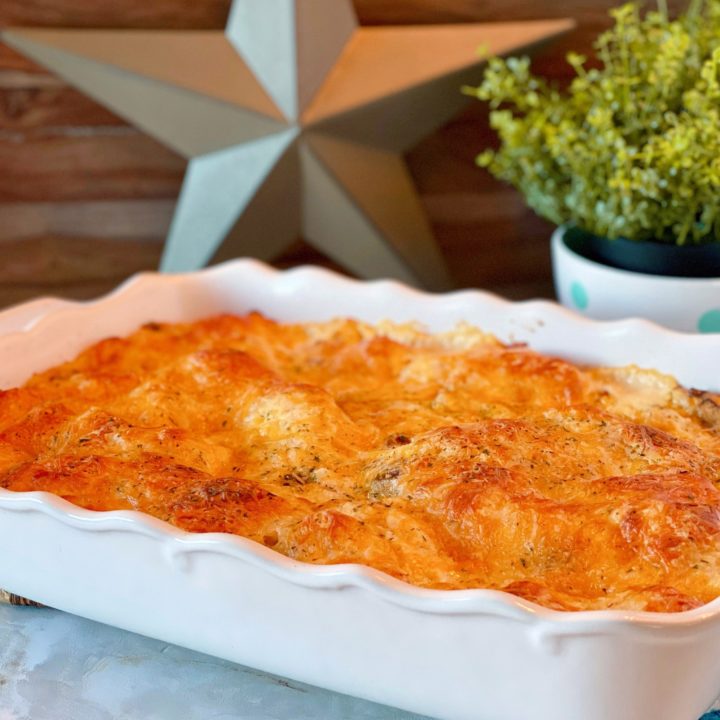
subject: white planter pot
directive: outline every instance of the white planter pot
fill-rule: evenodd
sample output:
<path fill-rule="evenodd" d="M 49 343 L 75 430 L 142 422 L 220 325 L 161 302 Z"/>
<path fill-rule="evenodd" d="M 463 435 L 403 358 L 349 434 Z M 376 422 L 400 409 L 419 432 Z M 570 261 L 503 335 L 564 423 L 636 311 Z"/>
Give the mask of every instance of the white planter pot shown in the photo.
<path fill-rule="evenodd" d="M 554 281 L 558 298 L 563 305 L 592 319 L 609 320 L 631 317 L 641 317 L 672 329 L 684 332 L 720 332 L 720 278 L 700 278 L 670 277 L 640 273 L 614 268 L 586 258 L 570 249 L 564 241 L 565 227 L 560 227 L 553 233 L 551 244 Z"/>

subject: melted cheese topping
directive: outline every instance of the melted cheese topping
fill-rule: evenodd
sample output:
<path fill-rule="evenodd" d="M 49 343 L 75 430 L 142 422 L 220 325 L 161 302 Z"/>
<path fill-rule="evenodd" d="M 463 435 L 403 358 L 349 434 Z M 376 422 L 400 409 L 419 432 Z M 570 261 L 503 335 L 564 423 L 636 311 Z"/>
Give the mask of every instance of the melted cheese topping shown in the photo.
<path fill-rule="evenodd" d="M 313 563 L 363 563 L 418 586 L 434 588 L 496 588 L 550 607 L 569 610 L 611 608 L 682 611 L 720 596 L 720 409 L 716 395 L 681 389 L 672 378 L 633 367 L 618 369 L 584 368 L 516 346 L 506 346 L 469 326 L 432 337 L 411 326 L 369 325 L 351 320 L 284 326 L 254 313 L 245 317 L 222 316 L 186 325 L 148 325 L 126 339 L 111 338 L 91 347 L 74 360 L 33 377 L 24 387 L 0 393 L 0 486 L 15 491 L 46 490 L 91 510 L 137 509 L 191 532 L 225 532 L 243 535 L 298 560 Z"/>

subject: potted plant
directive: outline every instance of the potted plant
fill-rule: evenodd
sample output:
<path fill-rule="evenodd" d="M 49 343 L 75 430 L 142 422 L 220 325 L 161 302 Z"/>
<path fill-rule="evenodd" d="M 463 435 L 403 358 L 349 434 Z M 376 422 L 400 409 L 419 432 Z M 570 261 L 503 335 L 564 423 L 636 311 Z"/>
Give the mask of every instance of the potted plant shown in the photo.
<path fill-rule="evenodd" d="M 491 105 L 491 125 L 499 134 L 500 148 L 483 152 L 477 162 L 522 191 L 530 207 L 559 226 L 551 241 L 556 289 L 562 303 L 601 320 L 638 314 L 682 331 L 720 331 L 720 0 L 692 0 L 685 13 L 672 20 L 662 0 L 656 9 L 643 14 L 633 2 L 613 10 L 614 26 L 599 36 L 595 44 L 598 59 L 589 64 L 586 58 L 572 53 L 566 58 L 576 74 L 565 92 L 531 73 L 528 58 L 490 59 L 481 86 L 466 90 Z"/>

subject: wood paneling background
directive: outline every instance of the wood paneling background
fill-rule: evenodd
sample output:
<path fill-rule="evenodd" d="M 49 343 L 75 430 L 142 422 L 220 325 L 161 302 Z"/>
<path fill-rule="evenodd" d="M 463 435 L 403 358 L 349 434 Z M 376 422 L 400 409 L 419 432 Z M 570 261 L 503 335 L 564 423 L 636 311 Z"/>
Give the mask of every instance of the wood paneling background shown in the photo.
<path fill-rule="evenodd" d="M 180 157 L 0 43 L 0 307 L 45 293 L 86 299 L 107 291 L 133 272 L 156 267 L 186 165 Z M 409 166 L 458 287 L 484 287 L 515 298 L 552 295 L 547 238 L 552 228 L 528 211 L 519 195 L 474 166 L 474 156 L 494 139 L 487 126 L 487 109 L 477 102 L 409 153 Z M 519 20 L 574 16 L 579 29 L 536 55 L 535 68 L 558 79 L 568 75 L 563 58 L 569 48 L 589 53 L 593 35 L 609 24 L 607 10 L 615 3 L 605 0 L 355 0 L 362 24 Z M 230 0 L 0 0 L 0 27 L 17 26 L 218 29 L 225 25 Z M 279 266 L 327 261 L 300 242 L 277 261 Z"/>

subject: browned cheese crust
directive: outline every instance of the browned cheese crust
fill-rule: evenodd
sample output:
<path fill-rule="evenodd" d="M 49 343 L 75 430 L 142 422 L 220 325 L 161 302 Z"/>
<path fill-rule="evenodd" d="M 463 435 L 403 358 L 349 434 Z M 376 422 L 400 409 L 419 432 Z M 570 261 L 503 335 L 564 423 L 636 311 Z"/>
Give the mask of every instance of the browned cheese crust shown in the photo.
<path fill-rule="evenodd" d="M 15 491 L 45 490 L 91 510 L 137 509 L 191 532 L 228 532 L 248 537 L 290 557 L 310 563 L 362 563 L 418 586 L 445 589 L 494 587 L 553 608 L 567 610 L 615 608 L 674 612 L 696 607 L 720 596 L 720 413 L 717 396 L 683 389 L 670 377 L 636 368 L 585 368 L 517 346 L 507 346 L 468 326 L 438 336 L 390 323 L 373 326 L 350 320 L 286 326 L 252 313 L 246 317 L 222 316 L 191 324 L 147 325 L 128 338 L 103 340 L 71 361 L 35 376 L 22 388 L 0 392 L 0 486 Z"/>

